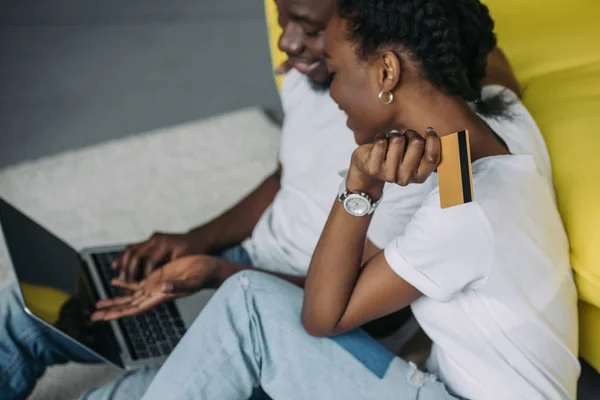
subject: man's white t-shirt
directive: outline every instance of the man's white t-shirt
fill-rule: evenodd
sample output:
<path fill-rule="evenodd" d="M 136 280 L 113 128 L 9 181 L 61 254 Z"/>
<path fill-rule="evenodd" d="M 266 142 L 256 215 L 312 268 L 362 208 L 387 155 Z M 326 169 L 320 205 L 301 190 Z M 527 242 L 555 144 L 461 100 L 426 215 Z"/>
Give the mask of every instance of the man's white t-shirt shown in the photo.
<path fill-rule="evenodd" d="M 439 189 L 436 184 L 406 227 L 404 234 L 393 240 L 384 250 L 386 260 L 398 275 L 422 292 L 424 296 L 412 304 L 413 314 L 434 343 L 427 365 L 428 370 L 438 375 L 454 393 L 470 399 L 574 399 L 580 369 L 577 358 L 578 344 L 577 295 L 571 273 L 568 241 L 555 204 L 553 192 L 531 156 L 508 155 L 484 158 L 473 163 L 474 202 L 446 209 L 440 208 Z M 430 179 L 435 185 L 438 175 L 434 175 Z"/>
<path fill-rule="evenodd" d="M 315 248 L 333 203 L 336 199 L 340 181 L 339 171 L 348 168 L 352 152 L 357 146 L 352 132 L 346 125 L 346 115 L 331 98 L 328 92 L 318 92 L 312 89 L 306 77 L 292 69 L 285 77 L 281 95 L 285 117 L 280 148 L 280 161 L 283 167 L 281 188 L 272 203 L 262 215 L 250 238 L 243 243 L 255 266 L 269 270 L 305 276 Z M 512 101 L 509 111 L 511 119 L 485 119 L 489 126 L 501 136 L 514 154 L 532 154 L 544 176 L 548 178 L 551 186 L 551 168 L 545 144 L 537 126 L 525 108 L 513 93 L 499 86 L 488 86 L 483 89 L 483 98 L 502 92 L 507 101 Z M 379 248 L 383 248 L 393 239 L 403 233 L 406 226 L 431 189 L 429 185 L 411 185 L 404 187 L 389 184 L 385 186 L 383 198 L 372 220 L 367 237 Z"/>

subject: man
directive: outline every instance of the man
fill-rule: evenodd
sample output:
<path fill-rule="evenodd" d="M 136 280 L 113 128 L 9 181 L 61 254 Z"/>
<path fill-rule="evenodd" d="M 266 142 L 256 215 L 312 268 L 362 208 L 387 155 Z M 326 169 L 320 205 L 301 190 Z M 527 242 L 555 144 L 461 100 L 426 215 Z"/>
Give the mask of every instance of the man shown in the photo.
<path fill-rule="evenodd" d="M 330 77 L 323 61 L 322 33 L 335 8 L 334 0 L 277 0 L 283 34 L 278 45 L 290 57 L 282 69 L 290 71 L 286 76 L 282 92 L 282 100 L 285 116 L 282 132 L 279 168 L 245 199 L 216 219 L 185 234 L 155 234 L 148 241 L 130 246 L 114 266 L 123 280 L 135 280 L 140 272 L 147 274 L 163 263 L 191 254 L 213 254 L 218 266 L 210 280 L 188 284 L 187 290 L 196 291 L 210 283 L 216 287 L 234 272 L 251 268 L 270 272 L 302 286 L 309 262 L 332 204 L 337 195 L 336 189 L 340 182 L 339 171 L 348 168 L 351 152 L 356 148 L 352 133 L 345 125 L 346 117 L 330 98 L 327 89 Z M 0 393 L 10 398 L 22 398 L 30 391 L 47 366 L 72 360 L 87 361 L 86 357 L 38 325 L 24 313 L 16 289 L 12 287 L 4 290 L 0 298 L 0 321 L 4 321 L 8 334 L 0 337 Z M 427 191 L 424 186 L 416 185 L 403 188 L 394 186 L 386 187 L 384 198 L 373 218 L 366 245 L 365 259 L 381 249 L 393 238 L 400 234 Z M 88 398 L 139 398 L 158 369 L 149 367 L 125 375 L 116 381 L 90 393 Z M 499 72 L 503 80 L 508 75 Z"/>

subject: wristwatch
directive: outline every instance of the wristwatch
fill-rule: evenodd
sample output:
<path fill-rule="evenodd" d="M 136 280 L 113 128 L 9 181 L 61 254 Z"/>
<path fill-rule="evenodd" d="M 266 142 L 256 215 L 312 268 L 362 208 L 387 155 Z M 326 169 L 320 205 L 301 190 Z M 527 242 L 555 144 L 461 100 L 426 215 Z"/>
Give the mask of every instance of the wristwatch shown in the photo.
<path fill-rule="evenodd" d="M 340 192 L 337 199 L 343 204 L 344 208 L 349 214 L 357 217 L 361 217 L 367 215 L 371 215 L 381 201 L 382 196 L 378 201 L 374 202 L 372 200 L 366 193 L 351 193 L 346 189 L 345 180 L 340 188 Z"/>

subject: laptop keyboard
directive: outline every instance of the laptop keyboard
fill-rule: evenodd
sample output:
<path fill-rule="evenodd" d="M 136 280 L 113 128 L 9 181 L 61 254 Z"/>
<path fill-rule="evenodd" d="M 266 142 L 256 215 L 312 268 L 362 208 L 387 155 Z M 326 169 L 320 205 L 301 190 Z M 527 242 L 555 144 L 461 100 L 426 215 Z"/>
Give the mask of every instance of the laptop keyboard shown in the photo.
<path fill-rule="evenodd" d="M 184 324 L 179 312 L 172 302 L 168 302 L 159 305 L 139 316 L 122 318 L 117 321 L 124 335 L 133 360 L 141 360 L 151 358 L 167 356 L 174 348 L 185 332 Z M 111 269 L 111 263 L 119 256 L 121 252 L 112 252 L 110 253 L 101 253 L 92 255 L 105 286 L 110 293 L 111 297 L 116 297 L 124 294 L 122 289 L 113 286 L 109 283 L 116 275 L 116 271 Z"/>

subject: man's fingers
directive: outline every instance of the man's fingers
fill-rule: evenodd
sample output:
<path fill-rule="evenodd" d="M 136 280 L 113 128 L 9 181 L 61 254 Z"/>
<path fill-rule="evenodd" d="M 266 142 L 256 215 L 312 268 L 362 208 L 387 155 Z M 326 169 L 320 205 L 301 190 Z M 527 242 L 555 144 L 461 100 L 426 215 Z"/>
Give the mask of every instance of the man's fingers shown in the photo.
<path fill-rule="evenodd" d="M 134 292 L 141 288 L 141 286 L 140 282 L 126 282 L 120 279 L 115 279 L 111 280 L 111 285 L 127 290 L 134 291 Z"/>
<path fill-rule="evenodd" d="M 130 316 L 134 316 L 142 313 L 144 311 L 136 307 L 129 305 L 124 305 L 122 306 L 117 306 L 105 309 L 92 314 L 91 319 L 93 321 L 105 321 L 117 319 L 124 317 Z"/>
<path fill-rule="evenodd" d="M 135 252 L 130 256 L 128 264 L 124 265 L 123 269 L 125 270 L 125 281 L 136 281 L 138 278 L 138 274 L 142 264 L 145 260 L 146 255 L 150 254 L 156 246 L 155 240 L 151 239 L 146 242 L 137 248 Z"/>
<path fill-rule="evenodd" d="M 148 276 L 157 268 L 159 264 L 165 261 L 169 255 L 170 252 L 168 247 L 164 245 L 159 245 L 154 248 L 152 252 L 146 258 L 144 268 L 144 277 Z"/>
<path fill-rule="evenodd" d="M 416 174 L 414 177 L 415 182 L 421 183 L 428 179 L 431 174 L 438 167 L 441 160 L 441 142 L 439 137 L 433 128 L 427 127 L 425 133 L 425 147 L 423 156 Z"/>
<path fill-rule="evenodd" d="M 128 316 L 132 316 L 137 315 L 143 312 L 139 307 L 133 306 L 129 304 L 125 305 L 115 306 L 97 311 L 90 316 L 90 321 L 104 321 L 116 319 Z"/>
<path fill-rule="evenodd" d="M 158 294 L 144 294 L 146 295 L 139 296 L 135 298 L 131 301 L 131 306 L 138 307 L 142 304 L 147 301 L 149 297 L 155 296 Z"/>
<path fill-rule="evenodd" d="M 117 297 L 109 299 L 105 299 L 101 300 L 96 303 L 96 308 L 99 309 L 103 309 L 115 306 L 127 304 L 132 302 L 134 298 L 132 297 L 134 296 L 120 296 L 122 297 Z"/>
<path fill-rule="evenodd" d="M 131 304 L 123 306 L 119 306 L 109 309 L 105 310 L 105 313 L 101 316 L 104 321 L 119 319 L 125 317 L 136 316 L 141 314 L 147 311 L 166 300 L 165 296 L 157 295 L 156 296 L 144 297 L 144 301 L 136 305 Z"/>
<path fill-rule="evenodd" d="M 94 312 L 90 316 L 90 321 L 94 322 L 101 321 L 103 320 L 105 313 L 106 312 L 102 310 Z"/>
<path fill-rule="evenodd" d="M 123 254 L 120 259 L 117 267 L 120 271 L 118 277 L 123 280 L 128 280 L 128 275 L 127 268 L 134 253 L 136 253 L 139 245 L 134 246 L 130 246 Z"/>
<path fill-rule="evenodd" d="M 424 153 L 425 147 L 425 140 L 418 132 L 409 129 L 405 134 L 407 138 L 406 151 L 403 159 L 398 169 L 396 183 L 402 186 L 405 186 L 413 182 L 413 177 L 416 175 Z"/>
<path fill-rule="evenodd" d="M 137 248 L 142 244 L 140 243 L 136 244 L 134 244 L 127 247 L 115 261 L 114 260 L 111 266 L 114 269 L 119 269 L 122 271 L 123 266 L 128 264 L 130 256 L 137 250 Z"/>

